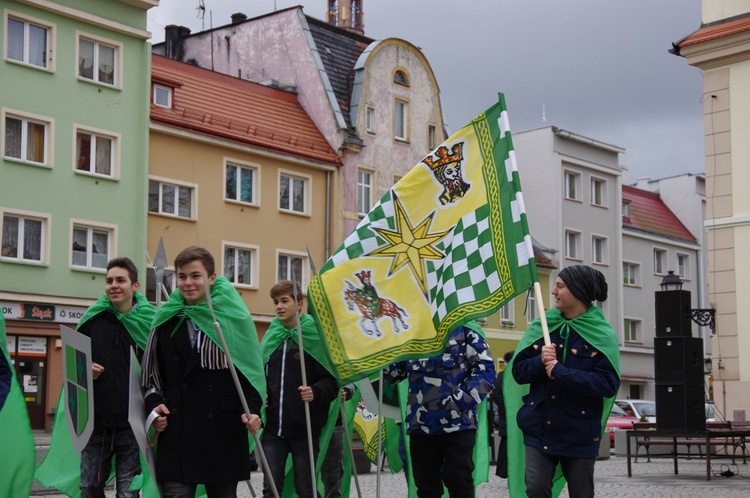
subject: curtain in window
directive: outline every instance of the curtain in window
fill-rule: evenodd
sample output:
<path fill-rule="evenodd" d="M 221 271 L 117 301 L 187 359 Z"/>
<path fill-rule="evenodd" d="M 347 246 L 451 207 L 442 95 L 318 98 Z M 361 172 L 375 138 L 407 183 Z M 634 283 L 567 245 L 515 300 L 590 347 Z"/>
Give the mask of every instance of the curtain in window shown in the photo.
<path fill-rule="evenodd" d="M 299 285 L 302 281 L 302 258 L 294 258 L 290 258 L 291 268 L 291 272 L 290 277 L 292 280 L 296 280 Z"/>
<path fill-rule="evenodd" d="M 84 78 L 90 79 L 94 79 L 94 43 L 90 41 L 81 39 L 79 42 L 79 75 Z"/>
<path fill-rule="evenodd" d="M 76 266 L 87 266 L 87 262 L 88 232 L 86 228 L 74 228 L 73 234 L 72 257 L 72 264 Z"/>
<path fill-rule="evenodd" d="M 27 122 L 27 143 L 26 160 L 41 163 L 45 163 L 45 125 L 43 124 L 31 122 Z"/>
<path fill-rule="evenodd" d="M 240 169 L 241 177 L 241 185 L 240 200 L 244 202 L 252 203 L 253 201 L 252 195 L 253 189 L 253 170 L 246 168 Z"/>
<path fill-rule="evenodd" d="M 175 186 L 171 185 L 162 184 L 161 188 L 162 190 L 162 202 L 161 211 L 162 213 L 175 214 Z"/>
<path fill-rule="evenodd" d="M 293 183 L 293 210 L 297 212 L 304 212 L 304 181 L 299 179 L 295 179 Z"/>
<path fill-rule="evenodd" d="M 112 162 L 112 141 L 110 138 L 95 136 L 96 144 L 96 173 L 108 176 L 112 174 L 111 168 Z"/>
<path fill-rule="evenodd" d="M 2 256 L 16 258 L 18 255 L 18 244 L 19 218 L 5 215 L 3 219 L 2 246 Z"/>
<path fill-rule="evenodd" d="M 18 61 L 24 61 L 24 23 L 14 19 L 8 18 L 7 29 L 7 54 L 8 58 Z"/>
<path fill-rule="evenodd" d="M 103 231 L 93 230 L 92 237 L 92 259 L 91 266 L 97 268 L 106 268 L 109 257 L 108 252 L 108 232 Z"/>
<path fill-rule="evenodd" d="M 99 81 L 111 85 L 114 83 L 115 48 L 103 45 L 98 45 L 98 56 Z"/>
<path fill-rule="evenodd" d="M 226 193 L 226 197 L 232 199 L 237 199 L 237 183 L 236 179 L 237 173 L 237 167 L 228 165 L 226 167 L 225 187 Z"/>
<path fill-rule="evenodd" d="M 41 261 L 42 233 L 42 221 L 38 220 L 24 219 L 24 248 L 23 259 L 28 260 Z"/>
<path fill-rule="evenodd" d="M 148 192 L 148 211 L 159 213 L 159 194 L 160 184 L 157 182 L 149 181 Z"/>
<path fill-rule="evenodd" d="M 224 276 L 232 282 L 236 281 L 235 280 L 235 249 L 229 247 L 225 247 L 224 256 Z"/>
<path fill-rule="evenodd" d="M 238 250 L 238 283 L 245 284 L 251 284 L 250 273 L 251 252 L 247 250 Z"/>
<path fill-rule="evenodd" d="M 186 187 L 179 187 L 178 194 L 179 192 L 179 210 L 178 215 L 184 217 L 191 217 L 192 212 L 191 205 L 191 189 Z"/>
<path fill-rule="evenodd" d="M 29 64 L 36 65 L 42 67 L 46 67 L 47 39 L 47 29 L 33 25 L 29 25 Z"/>
<path fill-rule="evenodd" d="M 18 119 L 10 117 L 6 117 L 5 126 L 5 156 L 14 158 L 21 159 L 22 129 L 22 121 Z"/>
<path fill-rule="evenodd" d="M 280 208 L 285 209 L 290 209 L 289 200 L 289 194 L 290 186 L 289 188 L 290 178 L 286 176 L 280 176 Z"/>
<path fill-rule="evenodd" d="M 290 279 L 288 268 L 288 262 L 289 258 L 286 256 L 280 255 L 278 261 L 278 271 L 277 280 L 285 280 Z"/>

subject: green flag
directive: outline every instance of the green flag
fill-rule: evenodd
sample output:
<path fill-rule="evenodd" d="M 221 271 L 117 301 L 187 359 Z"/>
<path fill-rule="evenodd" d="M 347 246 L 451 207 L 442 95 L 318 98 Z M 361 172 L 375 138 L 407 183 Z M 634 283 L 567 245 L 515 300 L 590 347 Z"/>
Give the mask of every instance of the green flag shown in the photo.
<path fill-rule="evenodd" d="M 505 106 L 504 97 L 500 94 L 498 103 L 477 117 L 427 156 L 384 195 L 315 276 L 308 289 L 309 303 L 318 320 L 324 342 L 337 376 L 343 383 L 355 380 L 401 359 L 433 356 L 442 350 L 450 330 L 474 318 L 490 315 L 515 296 L 528 290 L 537 279 L 536 270 Z"/>
<path fill-rule="evenodd" d="M 3 369 L 10 372 L 10 382 L 8 394 L 4 403 L 0 404 L 0 425 L 3 429 L 2 443 L 0 447 L 0 466 L 2 477 L 0 481 L 0 496 L 15 497 L 22 497 L 29 496 L 33 480 L 36 455 L 35 444 L 23 395 L 15 375 L 15 371 L 8 352 L 5 323 L 4 317 L 0 313 L 0 346 L 2 350 L 0 357 L 0 362 L 4 362 Z"/>

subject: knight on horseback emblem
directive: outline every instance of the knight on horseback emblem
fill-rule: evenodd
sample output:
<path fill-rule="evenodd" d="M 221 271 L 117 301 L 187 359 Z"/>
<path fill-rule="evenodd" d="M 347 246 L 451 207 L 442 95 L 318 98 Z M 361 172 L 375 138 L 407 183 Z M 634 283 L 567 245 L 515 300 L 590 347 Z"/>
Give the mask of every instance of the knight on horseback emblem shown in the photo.
<path fill-rule="evenodd" d="M 380 297 L 376 288 L 372 283 L 370 270 L 364 270 L 354 274 L 363 286 L 359 287 L 345 279 L 344 300 L 349 311 L 358 311 L 361 316 L 359 323 L 360 329 L 365 335 L 380 338 L 382 334 L 377 322 L 382 318 L 390 318 L 395 332 L 398 333 L 409 328 L 404 318 L 409 316 L 405 310 L 396 304 L 393 300 Z"/>

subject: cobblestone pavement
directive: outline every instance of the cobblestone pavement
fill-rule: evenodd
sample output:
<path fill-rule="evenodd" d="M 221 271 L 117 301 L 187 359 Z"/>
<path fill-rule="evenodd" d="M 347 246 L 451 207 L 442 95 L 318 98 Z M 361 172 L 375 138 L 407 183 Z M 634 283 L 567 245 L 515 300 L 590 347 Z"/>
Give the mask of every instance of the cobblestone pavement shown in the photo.
<path fill-rule="evenodd" d="M 711 481 L 705 480 L 705 460 L 679 460 L 679 475 L 674 475 L 672 461 L 667 459 L 653 460 L 649 463 L 642 459 L 637 463 L 633 463 L 633 478 L 627 478 L 627 459 L 622 456 L 613 456 L 607 460 L 597 461 L 595 469 L 596 497 L 635 498 L 716 498 L 750 497 L 750 463 L 733 465 L 729 460 L 718 461 L 714 466 L 713 473 L 717 475 L 728 469 L 736 475 L 730 477 L 712 477 Z M 373 471 L 359 476 L 362 498 L 375 498 L 379 496 L 390 498 L 406 497 L 406 486 L 403 474 L 380 473 L 379 480 L 373 466 Z M 477 498 L 500 498 L 508 496 L 507 481 L 496 477 L 492 474 L 488 483 L 484 483 L 479 486 L 476 494 Z M 257 495 L 261 497 L 262 474 L 254 471 L 251 480 Z M 253 496 L 244 482 L 239 484 L 238 489 L 238 498 L 249 498 Z M 32 495 L 45 495 L 49 498 L 63 498 L 63 495 L 51 494 L 36 486 Z M 106 493 L 107 498 L 115 497 L 114 491 L 110 489 Z M 358 496 L 353 482 L 351 497 Z M 567 497 L 567 489 L 560 496 Z"/>

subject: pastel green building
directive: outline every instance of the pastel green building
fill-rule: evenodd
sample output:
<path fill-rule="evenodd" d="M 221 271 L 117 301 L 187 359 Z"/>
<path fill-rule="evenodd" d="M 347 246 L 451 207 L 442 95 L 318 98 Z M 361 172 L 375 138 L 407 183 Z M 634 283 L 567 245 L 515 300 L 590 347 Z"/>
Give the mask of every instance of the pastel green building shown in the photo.
<path fill-rule="evenodd" d="M 81 312 L 103 291 L 106 262 L 116 256 L 128 256 L 136 263 L 145 282 L 146 190 L 148 166 L 148 135 L 150 76 L 150 35 L 146 29 L 148 9 L 158 5 L 158 0 L 59 0 L 2 1 L 0 83 L 0 220 L 2 227 L 0 263 L 0 301 L 8 327 L 9 342 L 20 377 L 35 377 L 34 388 L 25 393 L 33 425 L 37 428 L 49 412 L 60 385 L 57 342 L 60 323 L 75 325 Z"/>

